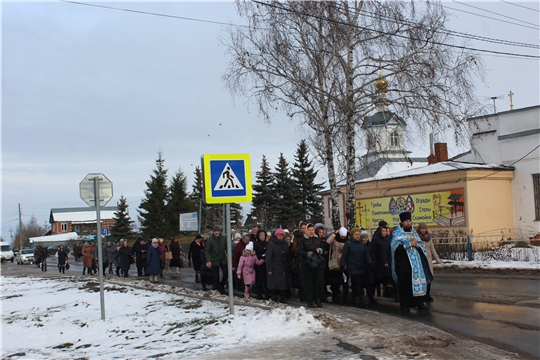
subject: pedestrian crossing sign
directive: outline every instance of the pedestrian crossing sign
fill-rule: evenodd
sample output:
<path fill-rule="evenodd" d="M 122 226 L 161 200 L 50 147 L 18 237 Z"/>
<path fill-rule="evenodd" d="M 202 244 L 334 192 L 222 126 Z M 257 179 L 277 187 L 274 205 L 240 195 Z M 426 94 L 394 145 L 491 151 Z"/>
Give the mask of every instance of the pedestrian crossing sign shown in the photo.
<path fill-rule="evenodd" d="M 202 156 L 202 163 L 204 182 L 204 191 L 206 204 L 217 204 L 247 202 L 252 202 L 252 188 L 250 166 L 250 158 L 249 154 L 206 154 Z"/>

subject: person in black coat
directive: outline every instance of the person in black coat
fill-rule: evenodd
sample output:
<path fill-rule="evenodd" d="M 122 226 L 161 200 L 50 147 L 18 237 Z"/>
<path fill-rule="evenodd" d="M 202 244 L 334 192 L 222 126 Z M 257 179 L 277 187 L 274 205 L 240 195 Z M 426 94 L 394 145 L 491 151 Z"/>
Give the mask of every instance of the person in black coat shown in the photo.
<path fill-rule="evenodd" d="M 264 299 L 268 299 L 269 297 L 267 286 L 267 271 L 266 264 L 263 263 L 262 265 L 255 265 L 257 298 L 259 300 L 263 299 L 262 292 L 265 296 Z M 254 251 L 256 256 L 258 260 L 265 259 L 267 250 L 268 242 L 266 242 L 266 232 L 263 230 L 259 230 L 257 233 L 257 240 L 254 244 Z"/>
<path fill-rule="evenodd" d="M 188 261 L 191 262 L 196 275 L 195 276 L 195 282 L 198 283 L 200 282 L 200 273 L 202 264 L 201 259 L 200 252 L 204 249 L 204 245 L 202 237 L 199 233 L 191 243 L 188 252 Z"/>
<path fill-rule="evenodd" d="M 275 303 L 277 300 L 277 293 L 280 292 L 280 303 L 287 303 L 285 299 L 286 293 L 290 286 L 288 281 L 291 270 L 291 262 L 290 251 L 287 242 L 284 240 L 285 234 L 284 230 L 280 228 L 275 231 L 275 236 L 271 237 L 266 250 L 267 288 L 273 292 L 271 298 Z"/>
<path fill-rule="evenodd" d="M 207 240 L 202 240 L 201 243 L 200 252 L 199 257 L 201 262 L 200 275 L 200 280 L 202 287 L 202 291 L 208 291 L 207 285 L 213 285 L 213 273 L 212 269 L 201 265 L 207 263 L 206 253 L 205 248 L 206 248 Z M 195 255 L 197 254 L 192 254 Z"/>
<path fill-rule="evenodd" d="M 127 240 L 124 240 L 122 245 L 117 252 L 115 256 L 115 260 L 119 262 L 124 277 L 128 277 L 128 272 L 130 267 L 132 256 L 132 250 L 128 245 L 128 244 Z"/>
<path fill-rule="evenodd" d="M 136 260 L 137 274 L 139 276 L 148 276 L 147 261 L 147 255 L 149 244 L 147 240 L 139 236 L 138 242 L 134 244 L 133 248 L 133 252 L 134 252 L 136 256 Z"/>
<path fill-rule="evenodd" d="M 68 253 L 63 246 L 64 245 L 60 245 L 57 253 L 58 259 L 58 266 L 59 272 L 64 273 L 65 273 L 65 267 L 68 260 Z"/>
<path fill-rule="evenodd" d="M 378 297 L 382 296 L 381 295 L 381 283 L 383 286 L 383 294 L 387 293 L 388 271 L 385 265 L 385 236 L 383 236 L 383 232 L 386 233 L 386 229 L 387 223 L 384 221 L 380 221 L 378 228 L 373 235 L 371 242 L 374 249 L 373 252 L 372 259 L 375 263 L 375 271 L 376 273 L 374 281 L 374 286 Z"/>
<path fill-rule="evenodd" d="M 322 307 L 322 300 L 324 289 L 324 248 L 327 246 L 324 240 L 315 235 L 314 225 L 310 223 L 306 227 L 306 232 L 303 237 L 299 239 L 298 247 L 298 251 L 300 255 L 301 267 L 301 276 L 304 290 L 304 294 L 309 308 L 313 308 L 315 303 L 318 307 Z M 314 264 L 318 261 L 312 261 L 311 259 L 319 257 L 319 254 L 322 262 L 319 267 L 314 268 Z"/>
<path fill-rule="evenodd" d="M 374 299 L 375 291 L 375 283 L 379 277 L 376 267 L 377 265 L 377 257 L 375 244 L 371 241 L 369 241 L 369 234 L 365 231 L 361 231 L 360 237 L 366 246 L 370 257 L 372 262 L 366 265 L 366 274 L 363 278 L 362 286 L 366 291 L 369 301 L 370 305 L 376 305 L 378 302 Z"/>

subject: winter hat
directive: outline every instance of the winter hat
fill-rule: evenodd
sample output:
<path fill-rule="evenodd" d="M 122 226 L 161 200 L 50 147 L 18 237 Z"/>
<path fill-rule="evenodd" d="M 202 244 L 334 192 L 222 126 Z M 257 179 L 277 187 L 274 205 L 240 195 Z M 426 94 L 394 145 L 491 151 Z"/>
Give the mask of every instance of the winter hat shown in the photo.
<path fill-rule="evenodd" d="M 202 236 L 199 234 L 197 234 L 195 238 L 196 239 L 202 239 Z"/>
<path fill-rule="evenodd" d="M 158 239 L 157 238 L 153 238 L 152 241 L 152 243 L 158 243 Z"/>
<path fill-rule="evenodd" d="M 267 231 L 266 234 L 267 236 L 271 236 L 272 235 L 271 231 Z"/>
<path fill-rule="evenodd" d="M 358 232 L 362 231 L 357 227 L 356 227 L 352 229 L 351 230 L 351 235 L 353 235 L 357 232 Z"/>
<path fill-rule="evenodd" d="M 421 222 L 420 224 L 419 222 L 418 229 L 418 230 L 423 229 L 427 229 L 427 224 L 423 222 Z"/>
<path fill-rule="evenodd" d="M 322 224 L 317 224 L 315 227 L 315 234 L 318 234 L 319 230 L 322 229 L 324 230 L 324 228 Z"/>
<path fill-rule="evenodd" d="M 400 220 L 402 222 L 409 220 L 409 222 L 412 218 L 412 216 L 411 212 L 406 211 L 408 212 L 403 212 L 399 214 Z"/>
<path fill-rule="evenodd" d="M 389 224 L 386 221 L 382 220 L 380 222 L 379 220 L 378 227 L 380 228 L 385 227 Z"/>
<path fill-rule="evenodd" d="M 240 233 L 236 233 L 235 235 L 235 239 L 241 239 L 242 237 L 242 235 Z"/>
<path fill-rule="evenodd" d="M 283 229 L 284 233 L 289 234 L 289 230 L 287 229 Z"/>
<path fill-rule="evenodd" d="M 348 231 L 345 227 L 341 227 L 339 230 L 339 235 L 343 237 L 345 237 L 347 235 Z"/>
<path fill-rule="evenodd" d="M 253 246 L 254 248 L 253 242 L 250 242 L 246 245 L 245 250 L 248 250 L 253 251 Z"/>
<path fill-rule="evenodd" d="M 362 232 L 361 230 L 361 238 L 365 238 L 369 237 L 369 236 L 368 232 L 363 230 Z"/>
<path fill-rule="evenodd" d="M 279 228 L 275 231 L 275 235 L 277 236 L 280 235 L 284 235 L 285 233 L 285 231 L 283 229 Z"/>
<path fill-rule="evenodd" d="M 221 232 L 221 230 L 220 226 L 216 225 L 214 226 L 212 231 L 214 232 L 217 231 Z"/>

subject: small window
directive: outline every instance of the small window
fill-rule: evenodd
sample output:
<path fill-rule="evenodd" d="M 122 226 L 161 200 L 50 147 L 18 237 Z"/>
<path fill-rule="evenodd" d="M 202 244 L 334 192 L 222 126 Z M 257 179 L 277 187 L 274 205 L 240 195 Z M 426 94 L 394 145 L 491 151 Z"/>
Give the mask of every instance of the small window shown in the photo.
<path fill-rule="evenodd" d="M 535 220 L 540 221 L 540 174 L 533 174 L 533 188 L 534 196 L 535 216 Z"/>
<path fill-rule="evenodd" d="M 61 226 L 61 231 L 63 232 L 67 232 L 67 228 L 68 224 L 66 223 L 62 223 Z"/>
<path fill-rule="evenodd" d="M 395 131 L 391 133 L 390 138 L 391 146 L 399 146 L 400 141 L 399 137 L 399 133 L 396 131 Z"/>

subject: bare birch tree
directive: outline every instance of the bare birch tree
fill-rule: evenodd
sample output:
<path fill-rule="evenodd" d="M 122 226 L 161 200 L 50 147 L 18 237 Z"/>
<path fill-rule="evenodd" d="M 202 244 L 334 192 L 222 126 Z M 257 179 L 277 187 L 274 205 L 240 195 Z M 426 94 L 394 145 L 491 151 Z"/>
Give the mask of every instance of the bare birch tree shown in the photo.
<path fill-rule="evenodd" d="M 431 132 L 453 130 L 457 142 L 465 129 L 464 120 L 479 111 L 480 107 L 473 93 L 475 80 L 482 77 L 482 65 L 477 55 L 462 47 L 452 47 L 455 40 L 445 28 L 446 14 L 438 2 L 426 2 L 418 5 L 414 2 L 388 1 L 333 1 L 323 2 L 295 1 L 237 2 L 239 14 L 248 21 L 249 27 L 230 28 L 226 44 L 231 60 L 224 78 L 231 93 L 244 96 L 254 103 L 265 120 L 269 122 L 275 112 L 284 110 L 290 117 L 297 117 L 316 135 L 324 139 L 316 146 L 317 154 L 324 154 L 322 161 L 327 167 L 329 184 L 332 192 L 333 211 L 337 210 L 338 189 L 335 173 L 335 159 L 340 153 L 344 157 L 346 180 L 346 219 L 349 226 L 355 225 L 355 198 L 354 185 L 357 132 L 362 130 L 360 123 L 381 103 L 407 118 L 417 136 Z M 383 93 L 374 87 L 380 71 L 384 73 L 386 83 Z M 333 213 L 335 227 L 337 215 Z M 345 143 L 345 149 L 337 147 Z"/>

